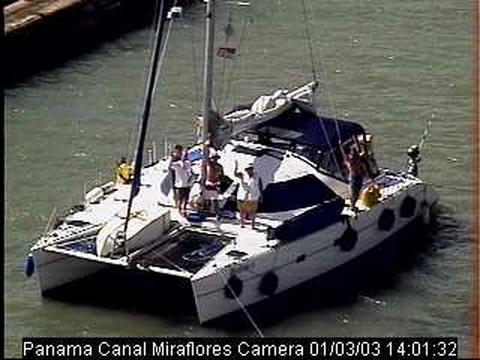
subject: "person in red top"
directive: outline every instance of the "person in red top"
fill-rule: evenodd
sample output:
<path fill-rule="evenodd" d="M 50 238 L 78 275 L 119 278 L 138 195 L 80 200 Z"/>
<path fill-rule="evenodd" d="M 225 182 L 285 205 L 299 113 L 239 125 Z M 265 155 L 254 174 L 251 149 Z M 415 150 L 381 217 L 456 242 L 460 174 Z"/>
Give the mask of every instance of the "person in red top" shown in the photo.
<path fill-rule="evenodd" d="M 359 153 L 356 147 L 352 146 L 353 147 L 348 148 L 345 156 L 345 162 L 349 170 L 350 197 L 351 206 L 354 211 L 356 210 L 355 205 L 359 197 L 363 184 L 363 179 L 366 174 L 366 166 L 362 154 Z"/>

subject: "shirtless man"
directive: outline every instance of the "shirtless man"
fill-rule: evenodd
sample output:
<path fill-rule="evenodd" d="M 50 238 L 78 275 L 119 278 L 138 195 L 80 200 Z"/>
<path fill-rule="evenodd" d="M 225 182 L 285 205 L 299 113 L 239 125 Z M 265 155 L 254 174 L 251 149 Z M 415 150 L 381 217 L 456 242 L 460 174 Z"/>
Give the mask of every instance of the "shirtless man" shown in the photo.
<path fill-rule="evenodd" d="M 218 221 L 220 216 L 219 209 L 219 198 L 220 186 L 221 180 L 223 176 L 223 167 L 218 163 L 219 155 L 215 151 L 211 150 L 210 156 L 208 160 L 205 164 L 204 175 L 205 173 L 205 179 L 203 179 L 204 198 L 208 202 L 210 211 L 216 215 Z"/>

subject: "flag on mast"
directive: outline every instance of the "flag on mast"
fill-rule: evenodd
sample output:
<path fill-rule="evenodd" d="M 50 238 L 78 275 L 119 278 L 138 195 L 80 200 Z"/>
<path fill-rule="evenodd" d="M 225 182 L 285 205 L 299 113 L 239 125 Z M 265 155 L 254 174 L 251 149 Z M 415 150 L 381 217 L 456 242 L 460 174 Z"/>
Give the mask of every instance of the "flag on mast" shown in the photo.
<path fill-rule="evenodd" d="M 228 59 L 232 59 L 235 57 L 236 53 L 236 48 L 230 47 L 219 47 L 216 55 L 220 57 Z"/>

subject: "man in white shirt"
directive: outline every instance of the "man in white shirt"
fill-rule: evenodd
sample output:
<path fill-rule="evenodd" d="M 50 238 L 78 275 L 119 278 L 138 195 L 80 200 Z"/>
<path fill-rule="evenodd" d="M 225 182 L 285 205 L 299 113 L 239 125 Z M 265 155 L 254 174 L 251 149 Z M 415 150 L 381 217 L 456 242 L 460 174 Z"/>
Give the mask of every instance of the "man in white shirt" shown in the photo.
<path fill-rule="evenodd" d="M 255 227 L 255 220 L 258 207 L 258 203 L 260 196 L 260 192 L 259 179 L 254 173 L 253 165 L 248 165 L 243 172 L 235 172 L 235 174 L 239 179 L 239 187 L 237 191 L 237 198 L 240 215 L 240 221 L 241 227 L 244 227 L 246 220 L 250 219 L 253 230 Z"/>
<path fill-rule="evenodd" d="M 170 159 L 169 168 L 173 173 L 173 187 L 176 206 L 181 214 L 186 215 L 186 210 L 190 192 L 192 176 L 191 164 L 187 157 L 187 151 L 180 145 L 176 145 L 174 150 L 171 155 Z"/>

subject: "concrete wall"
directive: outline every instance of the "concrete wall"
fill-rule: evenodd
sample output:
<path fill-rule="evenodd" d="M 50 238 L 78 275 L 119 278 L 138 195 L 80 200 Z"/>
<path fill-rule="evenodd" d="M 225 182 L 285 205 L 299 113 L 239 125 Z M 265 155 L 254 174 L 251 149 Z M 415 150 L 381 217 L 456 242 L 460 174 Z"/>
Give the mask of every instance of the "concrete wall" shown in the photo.
<path fill-rule="evenodd" d="M 101 42 L 118 36 L 132 29 L 151 23 L 156 0 L 20 0 L 4 8 L 5 20 L 4 54 L 3 58 L 7 71 L 5 71 L 5 84 L 18 81 L 38 70 L 53 67 L 69 58 L 73 57 L 96 46 Z M 183 0 L 181 5 L 187 5 L 198 0 Z M 174 0 L 168 0 L 171 6 Z"/>

